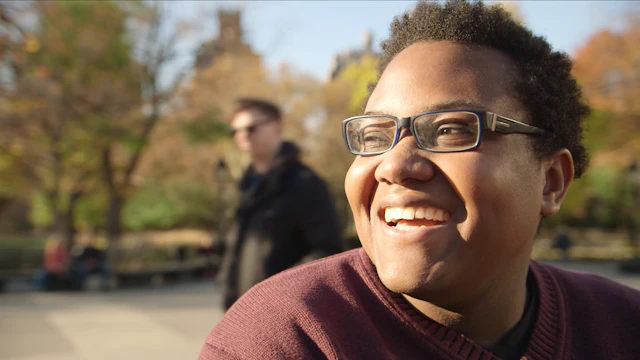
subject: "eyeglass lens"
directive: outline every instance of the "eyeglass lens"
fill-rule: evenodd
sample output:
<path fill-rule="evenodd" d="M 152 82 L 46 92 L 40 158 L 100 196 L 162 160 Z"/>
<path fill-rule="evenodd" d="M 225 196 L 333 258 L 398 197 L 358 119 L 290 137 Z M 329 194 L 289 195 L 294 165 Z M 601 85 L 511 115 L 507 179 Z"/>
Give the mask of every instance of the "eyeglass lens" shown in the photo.
<path fill-rule="evenodd" d="M 246 127 L 234 129 L 231 129 L 231 131 L 232 135 L 236 135 L 239 132 L 246 131 L 248 135 L 250 135 L 254 133 L 260 125 L 262 125 L 267 123 L 270 121 L 266 120 L 268 121 L 264 121 Z"/>
<path fill-rule="evenodd" d="M 421 115 L 414 120 L 413 127 L 413 134 L 417 142 L 425 149 L 439 151 L 456 151 L 470 148 L 477 144 L 480 131 L 480 122 L 477 115 L 469 112 L 445 112 Z M 352 151 L 363 153 L 373 153 L 387 151 L 392 147 L 397 135 L 398 128 L 395 119 L 390 117 L 365 117 L 353 119 L 346 124 L 347 143 Z"/>

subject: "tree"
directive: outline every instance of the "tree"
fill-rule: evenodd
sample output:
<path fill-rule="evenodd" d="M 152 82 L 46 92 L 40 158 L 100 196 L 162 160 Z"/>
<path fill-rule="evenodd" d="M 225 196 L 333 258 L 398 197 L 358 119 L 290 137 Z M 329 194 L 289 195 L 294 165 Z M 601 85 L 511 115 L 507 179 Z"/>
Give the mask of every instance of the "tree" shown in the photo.
<path fill-rule="evenodd" d="M 73 237 L 74 210 L 81 198 L 87 195 L 99 200 L 104 194 L 105 230 L 110 244 L 116 243 L 121 231 L 121 208 L 134 189 L 134 176 L 154 128 L 164 116 L 173 94 L 181 83 L 182 73 L 178 72 L 169 86 L 161 86 L 160 81 L 166 67 L 174 58 L 179 31 L 168 28 L 161 4 L 152 4 L 136 1 L 123 3 L 106 1 L 102 2 L 34 2 L 17 4 L 11 9 L 2 5 L 3 33 L 1 38 L 2 64 L 6 70 L 2 89 L 4 101 L 0 105 L 0 118 L 4 130 L 0 139 L 0 170 L 8 177 L 3 177 L 5 189 L 15 190 L 14 183 L 23 184 L 19 192 L 27 197 L 44 192 L 59 232 L 67 231 L 70 245 Z M 30 16 L 36 18 L 35 25 L 28 27 Z"/>
<path fill-rule="evenodd" d="M 134 50 L 135 58 L 140 70 L 140 87 L 143 91 L 134 98 L 139 100 L 127 113 L 120 116 L 110 116 L 108 125 L 99 132 L 100 136 L 98 141 L 101 151 L 101 167 L 102 179 L 108 195 L 108 206 L 105 219 L 105 231 L 108 244 L 113 245 L 118 241 L 122 230 L 121 214 L 125 202 L 134 188 L 134 175 L 140 163 L 144 151 L 148 146 L 152 132 L 165 115 L 172 98 L 179 87 L 184 77 L 184 72 L 178 72 L 168 87 L 162 87 L 160 81 L 167 66 L 176 56 L 176 44 L 180 34 L 179 30 L 173 30 L 167 36 L 164 32 L 168 27 L 166 13 L 162 3 L 155 3 L 149 7 L 143 6 L 134 9 L 143 15 L 135 25 L 136 32 L 143 34 L 134 44 L 138 46 Z"/>
<path fill-rule="evenodd" d="M 332 190 L 338 211 L 341 219 L 351 219 L 351 211 L 344 192 L 344 177 L 353 160 L 353 156 L 346 149 L 341 131 L 341 121 L 349 117 L 361 114 L 365 102 L 369 93 L 369 87 L 377 80 L 377 58 L 366 54 L 360 61 L 351 63 L 333 80 L 325 84 L 323 88 L 323 98 L 325 113 L 324 122 L 318 126 L 317 135 L 317 148 L 315 153 L 322 155 L 314 161 L 317 168 L 322 169 L 324 174 L 327 179 Z M 352 223 L 348 222 L 342 224 L 349 233 L 352 229 Z"/>
<path fill-rule="evenodd" d="M 620 228 L 626 221 L 624 210 L 629 196 L 624 190 L 622 176 L 614 176 L 626 170 L 635 155 L 640 152 L 640 144 L 637 140 L 640 136 L 640 64 L 640 13 L 631 13 L 627 17 L 623 31 L 602 30 L 592 36 L 575 52 L 573 73 L 582 87 L 584 97 L 591 107 L 591 114 L 586 120 L 586 131 L 583 142 L 591 156 L 591 166 L 580 181 L 573 185 L 563 206 L 563 213 L 578 213 L 582 208 L 582 218 L 585 226 L 596 226 L 609 229 Z M 588 199 L 597 202 L 597 206 L 587 207 Z M 587 208 L 596 209 L 595 213 L 586 211 Z"/>
<path fill-rule="evenodd" d="M 0 111 L 3 131 L 0 146 L 2 150 L 4 187 L 23 197 L 30 198 L 37 194 L 43 194 L 47 200 L 56 231 L 63 235 L 70 247 L 73 242 L 75 205 L 82 196 L 96 188 L 98 154 L 95 150 L 95 133 L 103 130 L 108 123 L 107 114 L 117 117 L 130 110 L 139 100 L 139 69 L 130 59 L 130 47 L 125 36 L 126 13 L 108 2 L 95 3 L 77 2 L 27 2 L 17 3 L 2 4 L 3 35 L 2 48 L 2 65 L 5 70 L 2 89 L 3 101 Z"/>
<path fill-rule="evenodd" d="M 629 154 L 640 152 L 640 146 L 637 141 L 640 133 L 640 13 L 633 13 L 628 16 L 625 29 L 617 33 L 610 30 L 604 30 L 595 34 L 576 52 L 574 60 L 574 74 L 580 83 L 585 97 L 592 108 L 600 113 L 591 117 L 588 122 L 589 129 L 596 136 L 603 137 L 599 130 L 603 127 L 599 118 L 604 111 L 608 116 L 605 127 L 609 134 L 607 144 L 599 148 L 598 152 L 606 156 L 606 152 L 616 152 L 618 161 L 623 162 L 625 166 L 630 162 Z"/>

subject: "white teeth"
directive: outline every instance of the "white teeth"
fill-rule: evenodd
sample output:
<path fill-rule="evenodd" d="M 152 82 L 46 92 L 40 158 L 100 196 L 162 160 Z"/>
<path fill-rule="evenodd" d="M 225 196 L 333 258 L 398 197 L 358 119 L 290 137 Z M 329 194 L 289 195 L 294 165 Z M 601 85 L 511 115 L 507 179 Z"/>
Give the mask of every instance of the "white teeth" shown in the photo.
<path fill-rule="evenodd" d="M 384 215 L 386 223 L 397 222 L 401 220 L 409 220 L 420 219 L 433 220 L 443 222 L 450 220 L 451 214 L 444 210 L 431 207 L 408 207 L 404 208 L 396 207 L 390 207 L 385 209 Z"/>
<path fill-rule="evenodd" d="M 393 217 L 393 216 L 390 210 L 392 210 L 388 208 L 386 209 L 385 210 L 385 222 L 389 223 L 390 222 L 392 221 Z"/>
<path fill-rule="evenodd" d="M 413 208 L 405 208 L 403 214 L 403 218 L 407 220 L 412 220 L 414 219 L 415 211 Z"/>
<path fill-rule="evenodd" d="M 426 209 L 425 212 L 424 218 L 428 220 L 433 220 L 435 212 L 435 209 L 431 207 L 430 207 Z"/>

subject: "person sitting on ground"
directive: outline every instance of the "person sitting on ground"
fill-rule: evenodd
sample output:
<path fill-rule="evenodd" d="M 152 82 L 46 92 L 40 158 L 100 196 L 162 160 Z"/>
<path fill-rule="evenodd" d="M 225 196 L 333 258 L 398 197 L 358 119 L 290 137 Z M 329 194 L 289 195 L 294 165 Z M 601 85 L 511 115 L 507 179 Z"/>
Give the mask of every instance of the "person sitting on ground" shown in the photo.
<path fill-rule="evenodd" d="M 69 279 L 69 275 L 70 255 L 62 239 L 58 235 L 53 235 L 46 241 L 43 253 L 44 268 L 44 272 L 41 284 L 39 285 L 45 290 L 53 290 L 65 287 L 64 285 Z"/>
<path fill-rule="evenodd" d="M 75 259 L 74 264 L 72 268 L 72 272 L 75 278 L 76 286 L 80 289 L 84 288 L 84 283 L 89 275 L 98 275 L 100 279 L 100 288 L 105 291 L 108 286 L 109 268 L 107 264 L 105 251 L 98 247 L 95 235 L 91 234 L 90 237 L 80 253 Z"/>

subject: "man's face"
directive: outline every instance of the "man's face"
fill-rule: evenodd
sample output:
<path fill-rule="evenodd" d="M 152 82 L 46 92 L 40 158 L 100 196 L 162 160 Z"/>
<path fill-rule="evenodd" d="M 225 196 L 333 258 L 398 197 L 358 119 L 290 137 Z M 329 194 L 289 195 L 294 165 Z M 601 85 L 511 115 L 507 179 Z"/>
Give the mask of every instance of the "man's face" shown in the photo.
<path fill-rule="evenodd" d="M 382 282 L 391 290 L 436 304 L 452 306 L 480 295 L 526 269 L 533 240 L 540 218 L 542 194 L 545 176 L 542 166 L 532 152 L 526 135 L 517 134 L 503 135 L 486 131 L 479 149 L 455 153 L 432 153 L 419 149 L 409 129 L 402 129 L 401 138 L 396 146 L 384 154 L 372 156 L 357 156 L 345 178 L 346 193 L 353 212 L 359 237 L 365 250 L 375 265 Z M 526 113 L 512 95 L 514 91 L 509 71 L 513 66 L 509 59 L 497 51 L 479 47 L 464 46 L 449 42 L 423 42 L 412 45 L 398 54 L 386 69 L 367 103 L 366 111 L 406 117 L 430 110 L 468 108 L 491 111 L 527 123 Z M 430 213 L 436 220 L 403 220 L 395 224 L 385 221 L 385 211 L 411 218 L 415 212 Z"/>
<path fill-rule="evenodd" d="M 259 111 L 255 110 L 245 110 L 237 113 L 232 120 L 231 125 L 234 131 L 234 139 L 239 149 L 253 157 L 271 153 L 280 142 L 280 124 Z"/>

